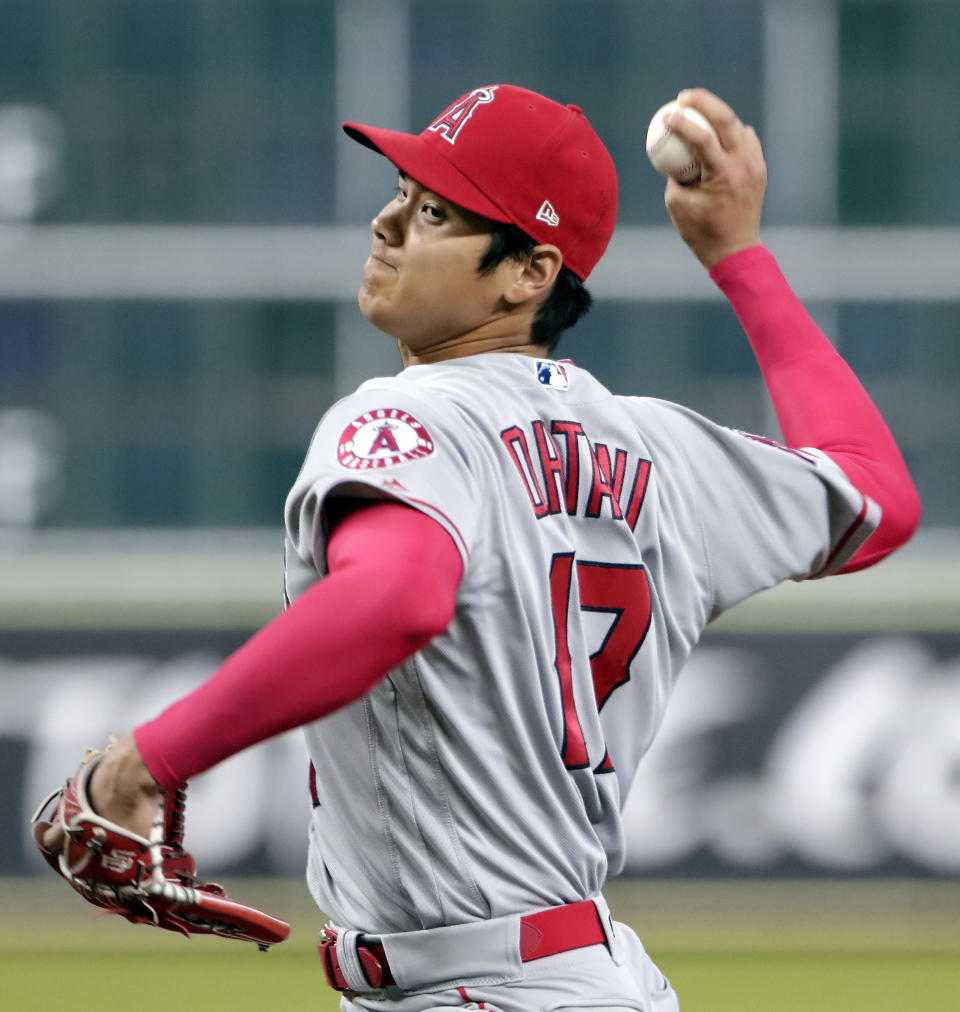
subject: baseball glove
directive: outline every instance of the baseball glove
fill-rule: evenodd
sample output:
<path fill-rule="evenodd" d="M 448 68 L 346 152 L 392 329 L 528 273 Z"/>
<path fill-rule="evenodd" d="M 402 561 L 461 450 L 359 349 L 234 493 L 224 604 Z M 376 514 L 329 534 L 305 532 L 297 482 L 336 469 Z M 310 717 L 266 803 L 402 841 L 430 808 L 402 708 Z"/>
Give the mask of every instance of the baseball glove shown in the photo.
<path fill-rule="evenodd" d="M 96 814 L 89 797 L 90 777 L 104 754 L 92 749 L 85 757 L 76 775 L 44 800 L 33 817 L 34 838 L 47 862 L 88 902 L 134 922 L 190 934 L 214 934 L 226 938 L 255 942 L 263 952 L 289 935 L 288 923 L 257 909 L 231 900 L 221 886 L 197 879 L 195 860 L 183 847 L 186 784 L 164 794 L 164 802 L 153 823 L 148 839 Z M 61 848 L 57 852 L 44 847 L 43 836 L 52 825 L 59 825 L 64 834 Z M 45 812 L 56 802 L 51 822 L 42 820 Z"/>

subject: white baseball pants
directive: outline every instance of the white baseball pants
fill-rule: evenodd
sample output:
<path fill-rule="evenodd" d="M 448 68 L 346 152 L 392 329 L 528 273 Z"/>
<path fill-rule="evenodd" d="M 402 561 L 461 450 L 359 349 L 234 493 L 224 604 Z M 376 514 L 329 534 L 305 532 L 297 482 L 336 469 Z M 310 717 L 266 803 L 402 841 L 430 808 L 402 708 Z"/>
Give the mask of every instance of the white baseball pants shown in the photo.
<path fill-rule="evenodd" d="M 464 1010 L 484 1010 L 488 1012 L 679 1012 L 678 998 L 671 985 L 649 957 L 636 933 L 626 925 L 605 918 L 609 926 L 607 945 L 594 945 L 557 954 L 521 964 L 519 979 L 497 984 L 469 983 L 439 991 L 406 995 L 395 999 L 360 995 L 341 999 L 341 1012 L 460 1012 Z"/>

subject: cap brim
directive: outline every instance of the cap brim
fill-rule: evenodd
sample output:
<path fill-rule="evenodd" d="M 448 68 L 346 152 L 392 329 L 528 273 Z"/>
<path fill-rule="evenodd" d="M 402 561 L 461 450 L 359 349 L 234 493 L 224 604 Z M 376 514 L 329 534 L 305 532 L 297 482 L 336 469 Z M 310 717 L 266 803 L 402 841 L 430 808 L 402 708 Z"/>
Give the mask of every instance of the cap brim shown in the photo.
<path fill-rule="evenodd" d="M 345 121 L 341 127 L 349 137 L 386 157 L 406 175 L 438 195 L 472 212 L 496 221 L 508 223 L 513 219 L 499 208 L 438 150 L 420 136 Z"/>

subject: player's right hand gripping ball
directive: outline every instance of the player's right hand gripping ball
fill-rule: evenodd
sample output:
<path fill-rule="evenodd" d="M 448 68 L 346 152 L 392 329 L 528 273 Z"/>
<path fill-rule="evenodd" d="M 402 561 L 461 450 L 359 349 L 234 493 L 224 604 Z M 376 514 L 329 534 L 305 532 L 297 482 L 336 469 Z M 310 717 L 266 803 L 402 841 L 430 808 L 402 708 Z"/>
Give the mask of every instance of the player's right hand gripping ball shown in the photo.
<path fill-rule="evenodd" d="M 654 115 L 649 125 L 646 142 L 646 152 L 655 169 L 664 175 L 671 176 L 679 182 L 690 185 L 699 182 L 701 175 L 701 166 L 694 153 L 685 141 L 669 129 L 664 122 L 664 116 L 676 110 L 696 124 L 714 133 L 712 125 L 699 111 L 687 106 L 682 106 L 675 100 L 665 104 Z"/>
<path fill-rule="evenodd" d="M 187 785 L 165 792 L 164 803 L 154 822 L 148 839 L 96 814 L 89 797 L 89 780 L 104 753 L 92 749 L 85 757 L 76 775 L 44 800 L 33 817 L 34 838 L 47 862 L 87 901 L 132 922 L 151 925 L 189 935 L 199 932 L 256 943 L 263 951 L 289 936 L 289 924 L 267 913 L 231 900 L 221 886 L 198 879 L 194 859 L 182 846 Z M 52 851 L 43 845 L 44 834 L 54 825 L 64 831 L 61 849 Z M 41 819 L 45 811 L 55 803 L 51 822 Z"/>

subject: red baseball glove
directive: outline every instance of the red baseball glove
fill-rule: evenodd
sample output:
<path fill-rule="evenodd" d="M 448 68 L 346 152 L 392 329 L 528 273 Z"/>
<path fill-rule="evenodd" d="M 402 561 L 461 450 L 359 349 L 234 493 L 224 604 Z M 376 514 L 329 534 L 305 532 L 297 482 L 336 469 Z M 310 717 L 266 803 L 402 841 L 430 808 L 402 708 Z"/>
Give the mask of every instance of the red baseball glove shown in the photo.
<path fill-rule="evenodd" d="M 183 848 L 186 784 L 166 793 L 148 839 L 98 815 L 91 805 L 88 787 L 91 775 L 104 753 L 93 750 L 86 755 L 77 774 L 62 787 L 50 793 L 33 816 L 34 838 L 47 862 L 88 902 L 136 923 L 147 924 L 189 935 L 196 933 L 254 942 L 264 951 L 289 936 L 289 924 L 262 911 L 231 900 L 221 886 L 198 880 L 194 858 Z M 56 852 L 42 845 L 44 834 L 54 824 L 64 831 L 62 847 Z M 41 818 L 52 803 L 57 802 L 51 823 Z"/>

